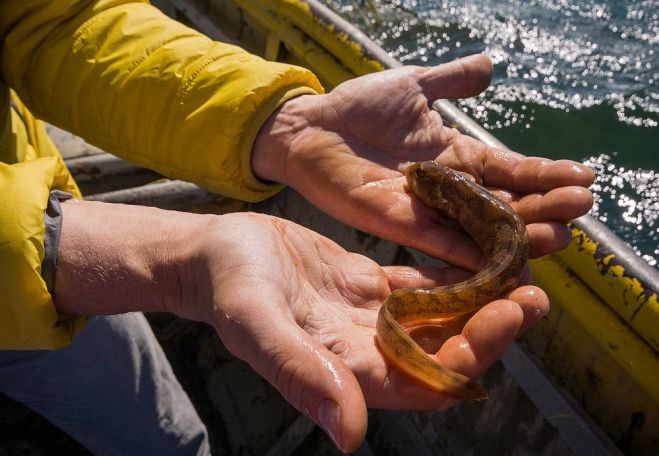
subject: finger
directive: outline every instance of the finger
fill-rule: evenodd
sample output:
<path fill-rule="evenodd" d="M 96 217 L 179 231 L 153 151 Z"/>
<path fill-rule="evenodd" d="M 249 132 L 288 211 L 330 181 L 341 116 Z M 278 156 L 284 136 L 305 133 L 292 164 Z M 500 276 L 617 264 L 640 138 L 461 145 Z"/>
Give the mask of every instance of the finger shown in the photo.
<path fill-rule="evenodd" d="M 498 198 L 508 203 L 522 218 L 528 224 L 537 222 L 554 221 L 567 222 L 583 215 L 588 212 L 593 202 L 593 195 L 587 188 L 576 186 L 556 188 L 544 194 L 536 193 L 522 196 L 503 190 L 497 189 L 491 190 Z"/>
<path fill-rule="evenodd" d="M 467 279 L 474 274 L 462 268 L 454 267 L 445 267 L 441 268 L 433 267 L 388 266 L 383 267 L 388 277 L 389 285 L 391 291 L 401 288 L 430 288 L 459 282 Z"/>
<path fill-rule="evenodd" d="M 488 304 L 468 320 L 461 333 L 450 338 L 444 343 L 435 356 L 436 360 L 445 367 L 474 379 L 478 377 L 502 355 L 519 332 L 525 317 L 520 305 L 509 299 L 501 299 Z M 356 369 L 370 406 L 380 408 L 388 408 L 412 410 L 439 410 L 454 405 L 458 400 L 450 396 L 425 387 L 401 371 L 381 360 L 382 364 L 372 365 L 368 373 L 360 375 L 359 368 Z M 527 294 L 523 294 L 518 298 L 526 299 Z"/>
<path fill-rule="evenodd" d="M 519 213 L 523 219 L 527 224 L 536 222 L 555 221 L 567 222 L 571 220 L 586 214 L 593 204 L 593 197 L 591 192 L 587 188 L 576 186 L 568 186 L 555 189 L 543 194 L 536 193 L 518 198 L 510 202 L 515 211 Z"/>
<path fill-rule="evenodd" d="M 442 260 L 455 266 L 473 271 L 477 271 L 485 267 L 486 261 L 478 245 L 467 233 L 435 223 L 435 224 L 417 232 L 415 238 L 410 239 L 410 246 Z"/>
<path fill-rule="evenodd" d="M 447 262 L 473 272 L 477 272 L 485 267 L 487 262 L 475 241 L 465 233 L 436 226 L 418 232 L 416 237 L 410 241 L 410 246 L 442 259 Z M 564 249 L 570 242 L 572 238 L 571 230 L 564 222 L 551 222 L 533 223 L 526 226 L 529 240 L 529 258 L 535 258 Z"/>
<path fill-rule="evenodd" d="M 252 368 L 276 388 L 288 402 L 307 415 L 323 429 L 342 452 L 355 451 L 362 443 L 365 435 L 367 423 L 367 413 L 365 401 L 359 385 L 354 375 L 344 362 L 290 320 L 280 315 L 272 315 L 263 316 L 261 320 L 252 319 L 248 329 L 244 324 L 235 337 L 221 337 L 232 352 L 249 363 Z M 232 332 L 224 330 L 221 335 Z"/>
<path fill-rule="evenodd" d="M 427 69 L 421 76 L 419 81 L 424 93 L 429 100 L 444 98 L 452 99 L 476 96 L 489 86 L 492 75 L 492 64 L 488 57 L 482 54 L 477 54 Z"/>
<path fill-rule="evenodd" d="M 417 236 L 409 241 L 409 246 L 418 249 L 452 264 L 473 272 L 477 272 L 486 266 L 487 261 L 475 241 L 463 232 L 446 228 L 436 225 L 417 232 Z M 572 238 L 571 230 L 564 222 L 551 222 L 533 223 L 526 226 L 529 239 L 529 258 L 535 258 L 564 249 L 570 242 Z"/>
<path fill-rule="evenodd" d="M 546 294 L 540 288 L 528 285 L 516 288 L 507 295 L 508 298 L 518 303 L 523 313 L 523 321 L 515 337 L 520 337 L 527 329 L 539 321 L 542 317 L 546 315 L 550 308 L 549 300 Z"/>
<path fill-rule="evenodd" d="M 529 258 L 535 258 L 564 249 L 570 242 L 572 238 L 572 232 L 565 223 L 586 213 L 592 204 L 592 192 L 582 187 L 565 187 L 553 190 L 543 195 L 539 194 L 528 195 L 520 198 L 515 194 L 501 189 L 491 190 L 493 194 L 503 201 L 507 202 L 522 218 L 526 224 L 529 241 Z M 482 259 L 480 263 L 474 263 L 483 267 L 486 259 Z"/>
<path fill-rule="evenodd" d="M 501 299 L 488 304 L 476 313 L 463 328 L 462 333 L 447 340 L 436 355 L 438 362 L 448 368 L 474 379 L 479 377 L 496 361 L 503 355 L 515 338 L 523 324 L 524 314 L 519 304 L 509 299 Z"/>
<path fill-rule="evenodd" d="M 462 333 L 447 340 L 436 355 L 438 361 L 448 368 L 474 379 L 478 378 L 495 362 L 500 359 L 513 341 L 517 337 L 546 314 L 549 309 L 549 300 L 545 293 L 539 288 L 532 286 L 524 286 L 514 290 L 508 294 L 508 298 L 495 301 L 485 306 L 472 317 L 463 328 Z"/>
<path fill-rule="evenodd" d="M 594 180 L 594 172 L 586 166 L 570 160 L 553 160 L 537 157 L 527 157 L 513 152 L 500 149 L 487 148 L 483 156 L 482 175 L 483 182 L 487 185 L 500 187 L 512 190 L 520 193 L 545 192 L 558 187 L 573 186 L 589 187 Z M 460 136 L 467 142 L 476 141 L 471 138 Z"/>
<path fill-rule="evenodd" d="M 527 230 L 529 238 L 529 258 L 535 258 L 564 249 L 570 243 L 572 236 L 570 229 L 564 223 L 556 222 L 545 222 L 527 225 Z"/>

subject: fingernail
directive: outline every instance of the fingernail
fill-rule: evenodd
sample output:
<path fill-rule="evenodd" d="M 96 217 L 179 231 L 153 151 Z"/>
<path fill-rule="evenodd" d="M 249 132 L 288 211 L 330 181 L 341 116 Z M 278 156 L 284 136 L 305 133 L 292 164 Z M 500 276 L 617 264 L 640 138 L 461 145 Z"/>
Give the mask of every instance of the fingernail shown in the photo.
<path fill-rule="evenodd" d="M 330 437 L 335 445 L 339 450 L 343 451 L 341 443 L 340 428 L 340 410 L 338 404 L 329 399 L 323 399 L 320 403 L 317 410 L 317 415 L 318 423 Z"/>

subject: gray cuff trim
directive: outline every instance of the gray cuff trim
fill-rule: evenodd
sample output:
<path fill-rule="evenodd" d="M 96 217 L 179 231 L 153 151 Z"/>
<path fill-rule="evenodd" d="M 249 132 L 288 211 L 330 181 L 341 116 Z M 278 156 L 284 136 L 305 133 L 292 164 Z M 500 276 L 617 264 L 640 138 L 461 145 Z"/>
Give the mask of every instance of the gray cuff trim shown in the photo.
<path fill-rule="evenodd" d="M 71 194 L 58 190 L 54 190 L 50 192 L 47 207 L 44 214 L 45 231 L 44 240 L 44 257 L 41 270 L 41 275 L 46 284 L 48 292 L 53 296 L 54 295 L 56 264 L 62 226 L 62 212 L 60 202 L 72 198 Z"/>

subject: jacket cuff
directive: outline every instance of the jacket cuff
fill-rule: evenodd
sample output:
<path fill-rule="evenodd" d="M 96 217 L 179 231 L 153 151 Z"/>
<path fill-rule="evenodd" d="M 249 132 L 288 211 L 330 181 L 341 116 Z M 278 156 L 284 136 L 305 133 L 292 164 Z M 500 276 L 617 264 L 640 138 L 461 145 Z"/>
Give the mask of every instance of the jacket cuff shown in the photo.
<path fill-rule="evenodd" d="M 60 201 L 71 199 L 73 195 L 59 190 L 52 190 L 49 195 L 47 206 L 44 212 L 44 224 L 45 228 L 44 237 L 44 257 L 41 266 L 41 275 L 51 296 L 54 296 L 57 257 L 61 235 L 62 223 L 62 211 Z"/>
<path fill-rule="evenodd" d="M 275 194 L 284 188 L 284 184 L 265 182 L 256 177 L 252 171 L 251 160 L 253 145 L 260 130 L 271 114 L 285 102 L 295 97 L 307 94 L 318 95 L 317 91 L 310 87 L 305 85 L 296 85 L 282 88 L 271 96 L 268 101 L 261 106 L 259 111 L 254 115 L 244 131 L 239 147 L 239 151 L 244 182 L 246 186 L 256 192 L 260 192 L 259 199 L 263 200 Z"/>

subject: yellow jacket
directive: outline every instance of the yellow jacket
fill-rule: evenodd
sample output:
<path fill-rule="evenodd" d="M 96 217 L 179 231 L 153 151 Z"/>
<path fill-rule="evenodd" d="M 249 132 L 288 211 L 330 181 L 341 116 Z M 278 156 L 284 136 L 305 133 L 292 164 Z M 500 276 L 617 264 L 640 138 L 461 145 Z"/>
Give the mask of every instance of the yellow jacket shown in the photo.
<path fill-rule="evenodd" d="M 0 82 L 0 349 L 58 348 L 67 345 L 84 324 L 83 318 L 59 316 L 39 272 L 43 258 L 44 212 L 50 190 L 58 189 L 81 195 L 57 150 L 33 115 L 67 130 L 112 153 L 175 178 L 185 179 L 220 193 L 250 201 L 265 199 L 280 188 L 260 182 L 251 172 L 250 155 L 253 141 L 262 123 L 283 101 L 303 93 L 320 93 L 323 89 L 311 72 L 295 66 L 267 62 L 236 47 L 218 43 L 170 19 L 146 3 L 116 0 L 22 0 L 0 2 L 1 77 Z"/>

